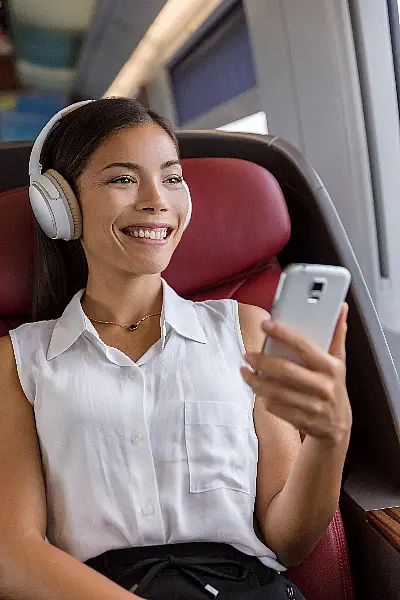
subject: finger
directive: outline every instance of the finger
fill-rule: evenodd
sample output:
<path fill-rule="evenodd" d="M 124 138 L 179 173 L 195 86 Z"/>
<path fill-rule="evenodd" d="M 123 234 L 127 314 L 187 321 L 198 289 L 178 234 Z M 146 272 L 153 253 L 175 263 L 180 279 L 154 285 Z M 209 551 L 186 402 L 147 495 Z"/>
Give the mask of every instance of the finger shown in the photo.
<path fill-rule="evenodd" d="M 262 327 L 269 337 L 278 341 L 288 348 L 292 350 L 301 358 L 308 368 L 315 371 L 331 374 L 334 367 L 333 360 L 328 353 L 322 351 L 317 346 L 295 330 L 287 327 L 281 323 L 270 320 L 264 322 Z"/>
<path fill-rule="evenodd" d="M 258 402 L 262 402 L 267 410 L 272 414 L 291 424 L 296 429 L 305 433 L 307 433 L 307 423 L 309 421 L 302 410 L 291 407 L 276 404 L 268 406 L 263 397 L 257 395 L 256 400 Z"/>
<path fill-rule="evenodd" d="M 323 401 L 319 398 L 305 394 L 301 392 L 287 389 L 275 382 L 262 380 L 261 378 L 250 372 L 242 374 L 248 384 L 254 391 L 258 397 L 262 400 L 268 411 L 302 429 L 307 429 L 307 423 L 314 421 L 321 413 L 323 405 Z"/>
<path fill-rule="evenodd" d="M 329 350 L 329 354 L 343 361 L 344 362 L 346 358 L 346 351 L 345 346 L 347 331 L 347 317 L 349 308 L 347 303 L 343 303 L 336 327 L 334 335 Z"/>
<path fill-rule="evenodd" d="M 301 391 L 289 389 L 272 379 L 266 379 L 254 373 L 246 367 L 242 367 L 241 370 L 243 377 L 248 385 L 255 391 L 257 395 L 262 397 L 269 403 L 276 403 L 289 406 L 291 408 L 300 408 L 310 414 L 316 411 L 314 406 L 317 401 L 320 406 L 324 402 L 323 399 L 312 396 Z"/>
<path fill-rule="evenodd" d="M 308 369 L 293 362 L 261 353 L 251 353 L 244 356 L 251 367 L 255 369 L 255 374 L 264 379 L 272 378 L 273 381 L 287 388 L 300 391 L 307 394 L 324 396 L 326 385 L 326 377 L 314 371 Z"/>

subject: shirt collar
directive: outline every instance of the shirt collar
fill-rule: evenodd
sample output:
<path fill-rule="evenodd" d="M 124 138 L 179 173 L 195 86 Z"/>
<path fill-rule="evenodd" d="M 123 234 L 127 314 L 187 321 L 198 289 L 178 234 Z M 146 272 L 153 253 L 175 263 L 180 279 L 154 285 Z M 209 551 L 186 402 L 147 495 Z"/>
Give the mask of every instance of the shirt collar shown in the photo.
<path fill-rule="evenodd" d="M 181 297 L 173 290 L 165 280 L 161 278 L 163 290 L 163 304 L 160 319 L 162 344 L 164 348 L 167 327 L 172 327 L 178 334 L 201 343 L 207 343 L 206 335 L 192 302 Z M 81 301 L 85 288 L 75 294 L 54 326 L 47 352 L 47 359 L 51 360 L 66 351 L 84 332 L 88 332 L 101 341 L 96 330 L 82 309 Z"/>

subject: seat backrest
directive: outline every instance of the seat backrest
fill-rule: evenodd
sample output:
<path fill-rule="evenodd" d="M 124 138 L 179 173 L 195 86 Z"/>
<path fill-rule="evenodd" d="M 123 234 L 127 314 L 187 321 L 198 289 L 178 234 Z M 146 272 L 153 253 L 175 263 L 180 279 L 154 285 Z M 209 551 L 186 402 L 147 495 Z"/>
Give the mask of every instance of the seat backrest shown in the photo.
<path fill-rule="evenodd" d="M 163 276 L 180 295 L 195 300 L 214 298 L 234 298 L 241 302 L 258 305 L 270 310 L 280 273 L 280 268 L 277 256 L 284 248 L 290 237 L 290 222 L 283 193 L 274 176 L 264 168 L 249 161 L 233 158 L 200 158 L 183 160 L 184 176 L 190 186 L 193 200 L 193 213 L 192 220 Z M 30 291 L 32 273 L 33 221 L 26 187 L 0 193 L 0 334 L 29 319 Z M 318 600 L 353 600 L 353 594 L 347 549 L 340 512 L 338 510 L 329 528 L 310 557 L 299 567 L 290 571 L 289 575 L 300 587 L 307 598 Z"/>
<path fill-rule="evenodd" d="M 254 303 L 270 310 L 280 274 L 280 268 L 276 256 L 284 247 L 290 238 L 290 222 L 287 209 L 281 189 L 273 175 L 261 167 L 245 160 L 216 158 L 183 159 L 183 172 L 194 199 L 192 220 L 164 274 L 171 286 L 182 296 L 196 300 L 234 297 L 241 302 Z"/>

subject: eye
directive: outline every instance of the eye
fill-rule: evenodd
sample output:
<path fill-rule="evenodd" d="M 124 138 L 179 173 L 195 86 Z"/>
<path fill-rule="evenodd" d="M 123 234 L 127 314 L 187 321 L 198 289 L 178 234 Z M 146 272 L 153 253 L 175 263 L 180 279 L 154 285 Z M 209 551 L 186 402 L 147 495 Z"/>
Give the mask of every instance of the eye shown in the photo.
<path fill-rule="evenodd" d="M 166 182 L 173 184 L 178 184 L 182 182 L 183 178 L 182 176 L 176 175 L 170 175 L 166 180 Z"/>
<path fill-rule="evenodd" d="M 118 183 L 125 184 L 132 183 L 136 183 L 136 181 L 132 176 L 125 175 L 113 179 L 108 183 Z"/>

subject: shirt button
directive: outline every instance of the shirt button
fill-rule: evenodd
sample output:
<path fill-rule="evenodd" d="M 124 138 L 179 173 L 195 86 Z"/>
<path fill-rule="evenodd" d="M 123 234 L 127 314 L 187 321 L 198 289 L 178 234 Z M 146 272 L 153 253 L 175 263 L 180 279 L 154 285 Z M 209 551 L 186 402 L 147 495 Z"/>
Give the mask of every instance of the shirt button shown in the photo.
<path fill-rule="evenodd" d="M 139 442 L 143 440 L 143 435 L 138 431 L 133 431 L 131 437 L 132 442 L 135 443 Z"/>
<path fill-rule="evenodd" d="M 128 373 L 128 377 L 132 379 L 135 378 L 136 374 L 135 371 L 131 371 Z"/>
<path fill-rule="evenodd" d="M 152 504 L 151 503 L 147 503 L 142 509 L 142 514 L 145 516 L 151 516 L 154 512 L 154 508 Z"/>

